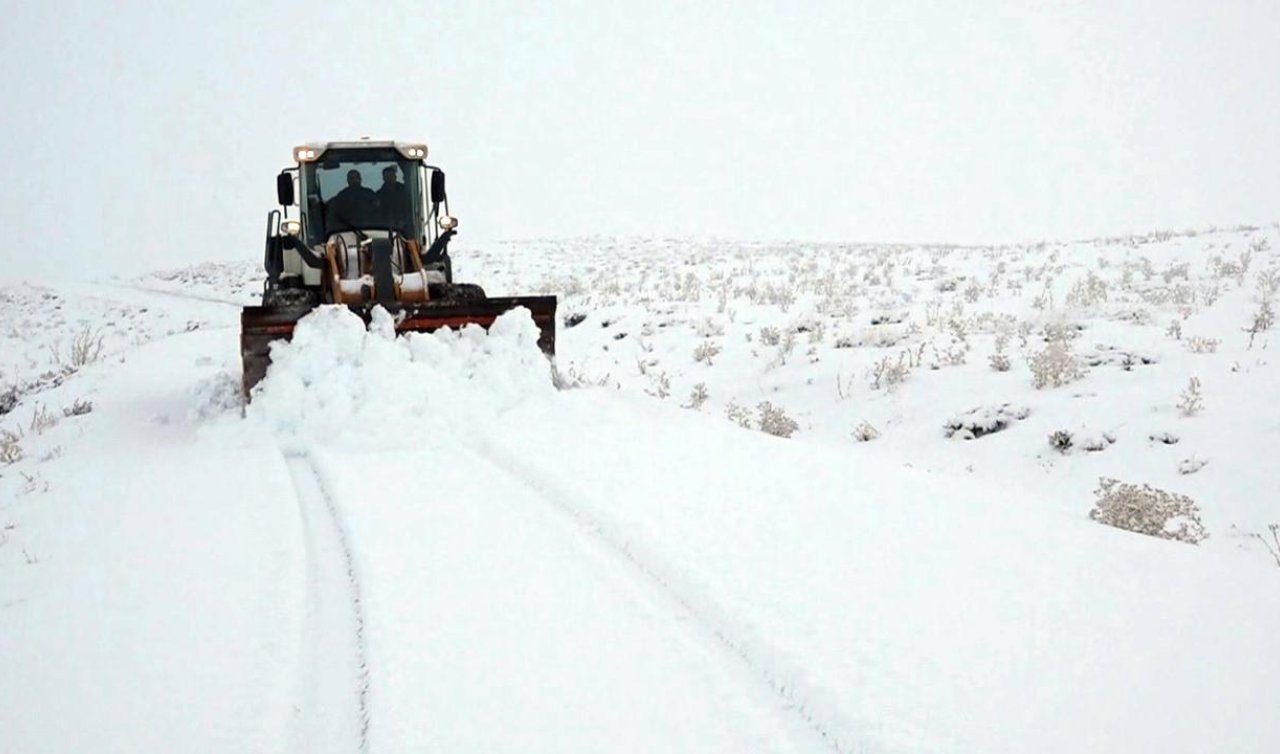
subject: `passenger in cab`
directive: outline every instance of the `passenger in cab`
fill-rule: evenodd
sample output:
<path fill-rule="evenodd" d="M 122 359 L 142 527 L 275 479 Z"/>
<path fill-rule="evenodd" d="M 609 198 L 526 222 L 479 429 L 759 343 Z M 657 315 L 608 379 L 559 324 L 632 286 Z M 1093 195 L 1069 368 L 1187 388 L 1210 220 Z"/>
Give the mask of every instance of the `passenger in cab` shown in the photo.
<path fill-rule="evenodd" d="M 382 170 L 382 185 L 376 193 L 381 216 L 385 225 L 403 234 L 412 226 L 412 216 L 410 199 L 408 190 L 405 184 L 398 181 L 397 176 L 397 166 L 389 165 Z"/>

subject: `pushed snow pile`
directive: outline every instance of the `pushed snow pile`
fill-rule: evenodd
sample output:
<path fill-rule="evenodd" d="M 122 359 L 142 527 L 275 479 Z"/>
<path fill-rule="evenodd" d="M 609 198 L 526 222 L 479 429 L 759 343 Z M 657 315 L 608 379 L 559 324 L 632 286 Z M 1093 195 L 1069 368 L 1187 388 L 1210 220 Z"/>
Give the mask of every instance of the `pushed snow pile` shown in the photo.
<path fill-rule="evenodd" d="M 367 328 L 362 320 L 343 307 L 321 307 L 298 323 L 292 341 L 273 344 L 271 368 L 255 391 L 248 414 L 267 421 L 277 432 L 303 440 L 340 439 L 345 445 L 364 435 L 374 444 L 408 442 L 417 447 L 437 436 L 455 436 L 485 425 L 529 397 L 553 392 L 549 362 L 537 346 L 539 332 L 527 309 L 519 308 L 501 315 L 487 331 L 473 324 L 459 329 L 397 335 L 391 315 L 379 306 Z"/>

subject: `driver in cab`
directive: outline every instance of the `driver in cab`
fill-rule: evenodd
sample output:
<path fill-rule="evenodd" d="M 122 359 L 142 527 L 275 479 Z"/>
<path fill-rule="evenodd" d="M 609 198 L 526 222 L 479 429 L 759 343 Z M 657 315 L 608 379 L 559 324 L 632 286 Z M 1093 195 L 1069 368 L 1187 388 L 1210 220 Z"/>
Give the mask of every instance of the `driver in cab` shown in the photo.
<path fill-rule="evenodd" d="M 347 186 L 335 195 L 327 204 L 328 225 L 331 229 L 371 227 L 378 204 L 377 194 L 362 185 L 362 176 L 358 170 L 353 169 L 347 172 Z"/>

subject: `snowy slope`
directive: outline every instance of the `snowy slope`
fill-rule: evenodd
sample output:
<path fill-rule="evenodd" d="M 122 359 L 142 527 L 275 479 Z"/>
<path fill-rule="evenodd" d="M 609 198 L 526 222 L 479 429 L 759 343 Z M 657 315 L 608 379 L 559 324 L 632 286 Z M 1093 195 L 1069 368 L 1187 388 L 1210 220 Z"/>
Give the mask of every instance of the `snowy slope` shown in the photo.
<path fill-rule="evenodd" d="M 18 751 L 170 751 L 200 740 L 202 750 L 771 751 L 1269 751 L 1280 730 L 1267 694 L 1279 673 L 1280 568 L 1256 533 L 1280 519 L 1271 459 L 1280 445 L 1268 330 L 1243 334 L 1260 308 L 1280 240 L 1273 228 L 999 249 L 767 246 L 597 240 L 459 250 L 458 270 L 495 294 L 552 291 L 562 296 L 557 376 L 536 350 L 531 323 L 516 312 L 493 331 L 396 338 L 335 311 L 320 312 L 284 350 L 247 414 L 237 403 L 236 303 L 253 301 L 252 267 L 214 264 L 99 287 L 7 288 L 5 380 L 20 387 L 18 404 L 0 419 L 22 453 L 0 473 L 0 749 Z M 1137 535 L 1088 520 L 1100 475 L 1184 493 L 1198 501 L 1210 538 L 1196 545 Z M 1085 373 L 1060 387 L 1033 388 L 1029 360 L 1045 348 L 1045 326 L 1067 332 Z M 1013 416 L 1005 430 L 969 440 L 945 437 L 948 419 L 994 414 L 1007 403 Z M 98 358 L 75 370 L 47 356 L 111 321 Z M 755 431 L 765 400 L 798 422 L 790 440 Z M 1202 378 L 1204 409 L 1185 416 L 1175 407 L 1191 376 Z M 899 384 L 875 383 L 874 366 L 907 364 Z M 1050 447 L 1047 435 L 1062 428 L 1074 436 L 1065 453 Z M 1009 371 L 988 365 L 1002 334 Z M 880 432 L 868 443 L 850 437 L 862 421 Z"/>

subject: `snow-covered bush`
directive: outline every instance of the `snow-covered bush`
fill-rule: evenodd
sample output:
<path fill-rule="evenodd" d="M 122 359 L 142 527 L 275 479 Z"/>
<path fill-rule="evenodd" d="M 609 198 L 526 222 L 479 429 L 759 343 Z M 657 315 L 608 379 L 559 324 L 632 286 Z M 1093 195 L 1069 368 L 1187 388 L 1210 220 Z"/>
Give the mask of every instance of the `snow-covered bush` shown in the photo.
<path fill-rule="evenodd" d="M 759 413 L 758 426 L 761 432 L 779 437 L 788 438 L 799 428 L 798 423 L 793 419 L 781 408 L 775 406 L 768 401 L 759 403 L 757 407 Z"/>
<path fill-rule="evenodd" d="M 967 349 L 961 345 L 952 343 L 945 351 L 938 354 L 940 360 L 943 365 L 950 366 L 960 366 L 965 364 L 967 360 Z"/>
<path fill-rule="evenodd" d="M 646 389 L 647 394 L 663 399 L 667 398 L 670 394 L 671 385 L 669 376 L 666 371 L 647 372 L 650 383 L 650 387 Z"/>
<path fill-rule="evenodd" d="M 871 389 L 877 390 L 883 387 L 891 389 L 902 383 L 906 378 L 909 372 L 909 352 L 903 351 L 896 360 L 892 357 L 888 356 L 883 357 L 872 369 L 870 374 L 871 380 Z"/>
<path fill-rule="evenodd" d="M 1202 387 L 1199 378 L 1192 377 L 1186 389 L 1181 393 L 1179 402 L 1177 405 L 1180 412 L 1185 416 L 1193 416 L 1203 410 L 1204 406 L 1203 399 L 1200 388 Z"/>
<path fill-rule="evenodd" d="M 725 407 L 726 417 L 740 427 L 749 429 L 751 426 L 751 419 L 749 411 L 744 407 L 731 400 Z"/>
<path fill-rule="evenodd" d="M 1044 349 L 1033 354 L 1029 361 L 1033 379 L 1033 386 L 1039 390 L 1047 386 L 1057 387 L 1082 378 L 1085 371 L 1082 362 L 1070 349 L 1069 342 L 1063 337 L 1054 337 L 1049 340 Z"/>
<path fill-rule="evenodd" d="M 1093 306 L 1100 303 L 1105 303 L 1108 299 L 1108 285 L 1095 273 L 1090 271 L 1085 279 L 1078 281 L 1067 295 L 1067 305 L 1082 308 Z"/>
<path fill-rule="evenodd" d="M 1262 332 L 1269 330 L 1274 324 L 1274 315 L 1269 298 L 1263 298 L 1260 302 L 1258 311 L 1254 313 L 1252 321 L 1249 326 L 1243 329 L 1250 335 L 1249 344 L 1250 350 L 1253 346 L 1255 337 Z"/>
<path fill-rule="evenodd" d="M 691 390 L 688 403 L 683 407 L 687 408 L 697 410 L 709 399 L 709 392 L 705 383 L 699 382 Z"/>
<path fill-rule="evenodd" d="M 74 371 L 95 361 L 102 355 L 104 335 L 86 327 L 73 337 L 64 355 L 61 349 L 53 348 L 54 361 L 65 370 Z"/>
<path fill-rule="evenodd" d="M 1086 452 L 1099 452 L 1104 450 L 1116 442 L 1116 436 L 1110 432 L 1106 431 L 1094 431 L 1081 434 L 1075 437 L 1075 444 Z"/>
<path fill-rule="evenodd" d="M 1192 336 L 1185 341 L 1187 349 L 1192 353 L 1201 354 L 1206 354 L 1215 353 L 1220 343 L 1220 339 L 1209 338 L 1201 336 Z"/>
<path fill-rule="evenodd" d="M 1011 367 L 1011 362 L 1006 352 L 1008 346 L 1009 336 L 1008 332 L 1001 332 L 995 339 L 995 352 L 989 356 L 989 362 L 990 366 L 993 371 L 1002 372 L 1008 371 Z"/>
<path fill-rule="evenodd" d="M 719 346 L 709 340 L 703 340 L 694 351 L 693 356 L 695 362 L 704 362 L 709 366 L 713 366 L 713 358 L 719 354 L 721 350 Z"/>
<path fill-rule="evenodd" d="M 51 412 L 44 405 L 38 405 L 33 413 L 29 427 L 31 431 L 40 434 L 56 425 L 60 419 L 58 415 Z"/>
<path fill-rule="evenodd" d="M 1146 484 L 1140 486 L 1109 478 L 1100 478 L 1094 507 L 1089 514 L 1091 519 L 1110 526 L 1145 535 L 1196 544 L 1210 536 L 1201 521 L 1198 507 L 1191 497 L 1154 488 Z"/>
<path fill-rule="evenodd" d="M 857 442 L 868 442 L 878 438 L 880 434 L 879 430 L 868 422 L 864 420 L 854 428 L 852 435 Z"/>
<path fill-rule="evenodd" d="M 1065 454 L 1070 450 L 1073 445 L 1073 437 L 1072 433 L 1066 430 L 1057 430 L 1049 435 L 1048 440 L 1051 447 L 1061 453 Z"/>
<path fill-rule="evenodd" d="M 16 387 L 11 387 L 0 394 L 0 416 L 7 414 L 13 410 L 16 406 L 18 401 L 18 391 Z"/>
<path fill-rule="evenodd" d="M 1207 465 L 1208 461 L 1204 459 L 1197 459 L 1193 457 L 1181 460 L 1178 464 L 1178 470 L 1179 474 L 1188 475 L 1195 473 Z"/>
<path fill-rule="evenodd" d="M 67 418 L 89 414 L 92 410 L 92 402 L 81 399 L 76 399 L 71 406 L 62 408 L 62 415 Z"/>
<path fill-rule="evenodd" d="M 1006 403 L 998 406 L 989 406 L 975 408 L 953 417 L 944 424 L 945 437 L 969 440 L 1004 430 L 1014 422 L 1023 420 L 1030 415 L 1030 409 Z"/>
<path fill-rule="evenodd" d="M 0 463 L 7 465 L 14 463 L 21 459 L 24 454 L 20 445 L 21 435 L 6 429 L 0 429 Z"/>

